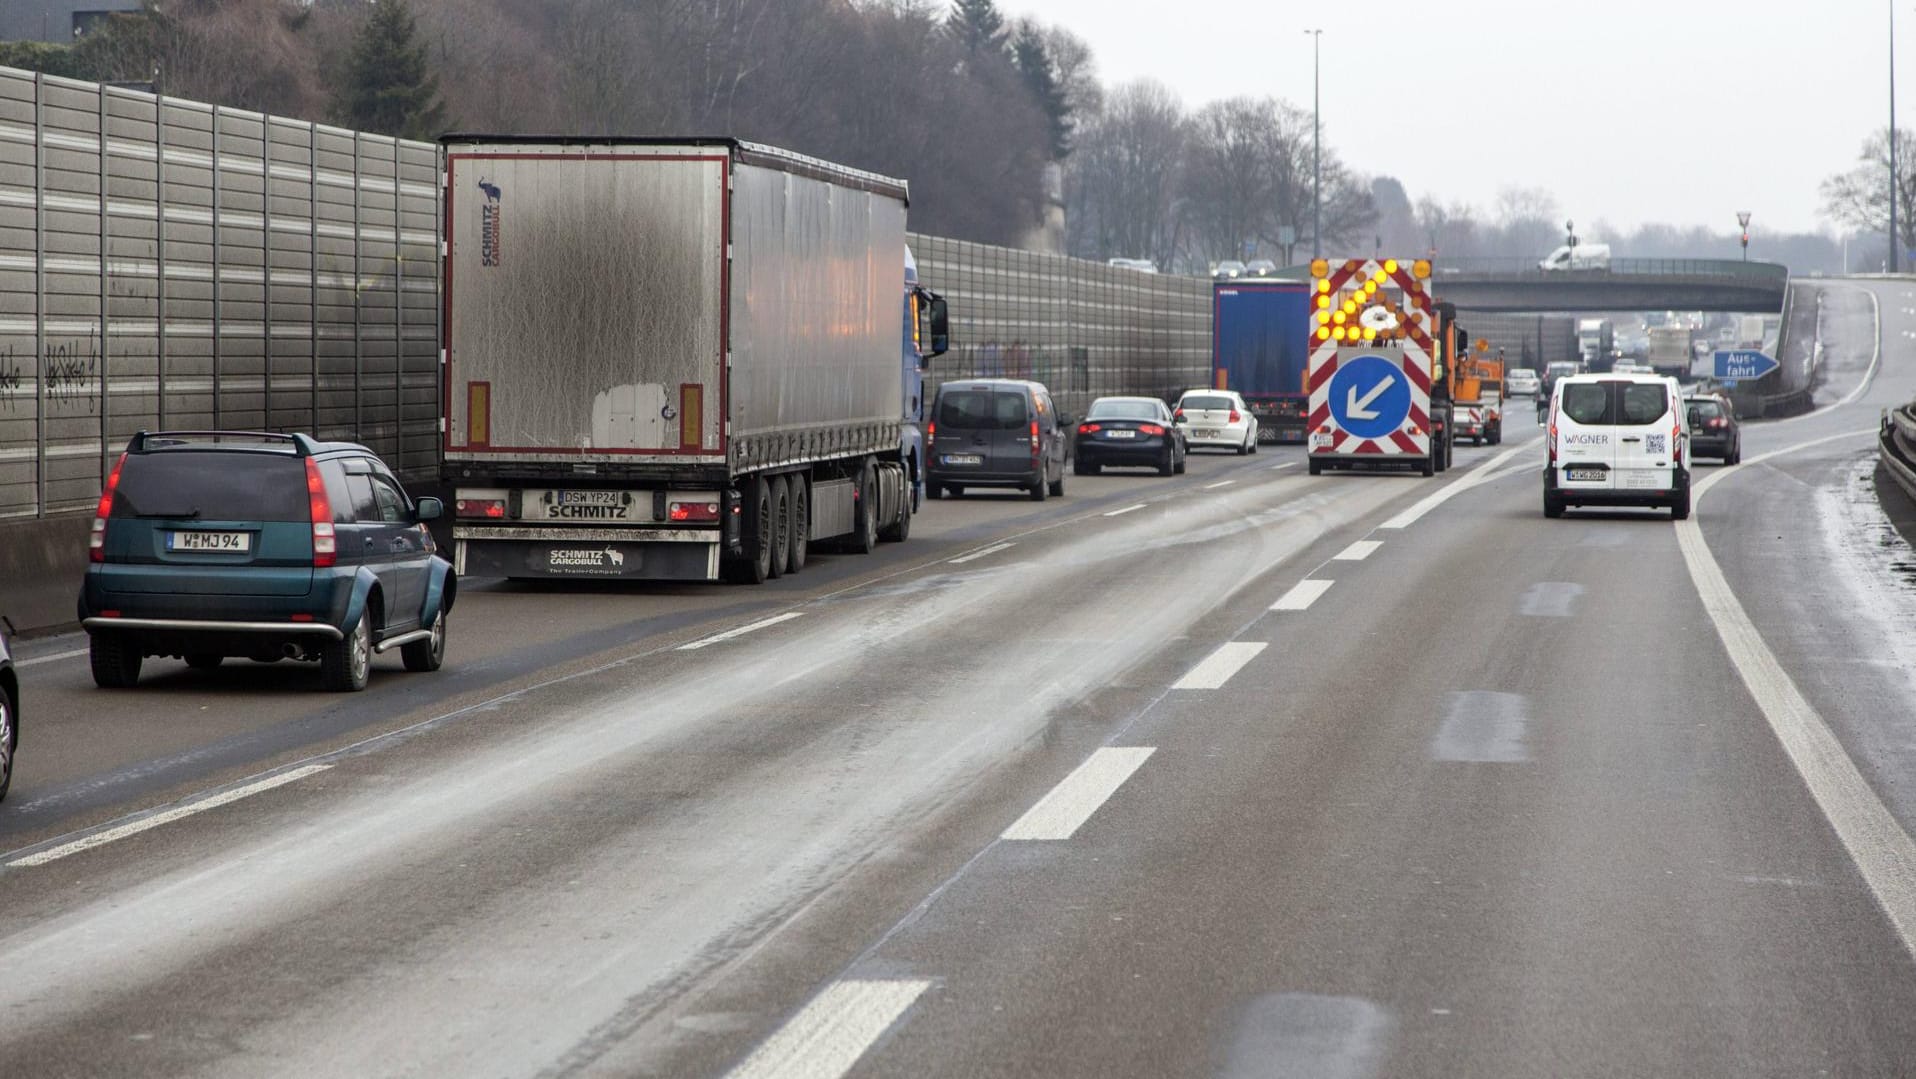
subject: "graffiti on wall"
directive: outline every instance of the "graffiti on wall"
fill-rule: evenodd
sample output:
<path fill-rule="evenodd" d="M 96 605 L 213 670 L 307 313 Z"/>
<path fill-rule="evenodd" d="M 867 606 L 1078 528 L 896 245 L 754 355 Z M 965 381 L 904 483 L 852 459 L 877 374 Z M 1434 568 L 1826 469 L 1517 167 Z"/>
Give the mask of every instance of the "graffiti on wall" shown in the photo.
<path fill-rule="evenodd" d="M 48 344 L 45 353 L 35 357 L 29 350 L 24 356 L 18 347 L 10 345 L 0 350 L 0 411 L 13 412 L 32 402 L 30 386 L 36 378 L 43 387 L 47 402 L 56 408 L 69 409 L 84 403 L 88 412 L 97 411 L 99 380 L 104 361 L 100 339 L 96 330 L 81 338 Z"/>

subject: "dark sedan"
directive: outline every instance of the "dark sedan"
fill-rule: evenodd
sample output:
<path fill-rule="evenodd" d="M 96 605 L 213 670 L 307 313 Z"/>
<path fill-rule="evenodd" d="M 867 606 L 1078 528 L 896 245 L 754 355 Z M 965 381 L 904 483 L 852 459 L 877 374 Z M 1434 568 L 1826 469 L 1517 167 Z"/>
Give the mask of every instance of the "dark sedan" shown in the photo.
<path fill-rule="evenodd" d="M 1692 457 L 1708 457 L 1721 459 L 1725 465 L 1739 464 L 1741 456 L 1740 427 L 1727 399 L 1712 396 L 1692 396 L 1685 399 L 1691 436 L 1690 441 Z"/>
<path fill-rule="evenodd" d="M 1182 430 L 1178 430 L 1168 407 L 1158 398 L 1110 397 L 1095 400 L 1077 429 L 1073 449 L 1074 469 L 1078 475 L 1096 475 L 1105 467 L 1156 467 L 1162 476 L 1186 471 L 1187 448 Z"/>

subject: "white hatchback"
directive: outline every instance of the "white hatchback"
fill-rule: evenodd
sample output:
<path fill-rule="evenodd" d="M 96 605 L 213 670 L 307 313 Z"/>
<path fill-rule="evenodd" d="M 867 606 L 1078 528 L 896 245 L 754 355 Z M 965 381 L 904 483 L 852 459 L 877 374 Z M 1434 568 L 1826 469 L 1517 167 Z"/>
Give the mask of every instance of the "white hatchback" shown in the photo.
<path fill-rule="evenodd" d="M 1602 373 L 1560 377 L 1553 388 L 1547 422 L 1548 463 L 1544 475 L 1544 516 L 1560 518 L 1568 506 L 1595 504 L 1670 508 L 1674 520 L 1689 517 L 1691 460 L 1688 429 L 1682 395 L 1675 380 L 1661 375 Z"/>
<path fill-rule="evenodd" d="M 1540 392 L 1541 381 L 1535 369 L 1517 368 L 1510 371 L 1506 378 L 1506 389 L 1510 396 L 1533 396 Z"/>
<path fill-rule="evenodd" d="M 1194 390 L 1183 394 L 1174 410 L 1174 421 L 1184 429 L 1187 446 L 1192 449 L 1205 448 L 1232 449 L 1240 455 L 1257 452 L 1258 423 L 1244 399 L 1234 391 Z"/>

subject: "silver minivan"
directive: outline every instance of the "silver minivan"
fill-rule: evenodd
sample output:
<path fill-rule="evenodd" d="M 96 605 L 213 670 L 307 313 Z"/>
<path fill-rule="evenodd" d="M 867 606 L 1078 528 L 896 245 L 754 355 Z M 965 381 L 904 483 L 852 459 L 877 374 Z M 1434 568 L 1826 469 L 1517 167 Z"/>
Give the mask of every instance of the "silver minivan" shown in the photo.
<path fill-rule="evenodd" d="M 1670 509 L 1673 519 L 1686 519 L 1690 512 L 1690 435 L 1678 382 L 1663 375 L 1610 373 L 1566 375 L 1553 386 L 1547 422 L 1548 463 L 1544 473 L 1544 514 L 1551 519 L 1561 517 L 1567 507 L 1582 505 L 1638 506 Z"/>

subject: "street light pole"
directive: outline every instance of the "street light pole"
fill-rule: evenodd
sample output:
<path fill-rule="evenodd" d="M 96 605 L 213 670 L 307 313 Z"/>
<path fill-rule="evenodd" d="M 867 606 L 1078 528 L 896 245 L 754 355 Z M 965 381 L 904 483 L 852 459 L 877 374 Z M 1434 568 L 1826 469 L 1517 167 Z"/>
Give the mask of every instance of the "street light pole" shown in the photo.
<path fill-rule="evenodd" d="M 1889 159 L 1890 184 L 1889 205 L 1889 247 L 1888 272 L 1893 274 L 1898 272 L 1900 240 L 1898 234 L 1898 143 L 1895 110 L 1895 65 L 1894 10 L 1895 0 L 1891 0 L 1889 19 Z"/>
<path fill-rule="evenodd" d="M 1322 257 L 1321 234 L 1321 72 L 1320 62 L 1322 29 L 1305 30 L 1313 39 L 1313 261 Z"/>
<path fill-rule="evenodd" d="M 1749 225 L 1752 215 L 1750 211 L 1738 211 L 1737 216 L 1741 232 L 1740 237 L 1743 261 L 1747 261 L 1747 251 L 1749 243 Z"/>

